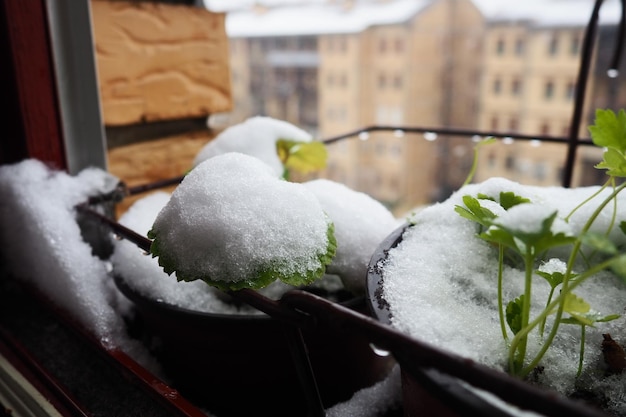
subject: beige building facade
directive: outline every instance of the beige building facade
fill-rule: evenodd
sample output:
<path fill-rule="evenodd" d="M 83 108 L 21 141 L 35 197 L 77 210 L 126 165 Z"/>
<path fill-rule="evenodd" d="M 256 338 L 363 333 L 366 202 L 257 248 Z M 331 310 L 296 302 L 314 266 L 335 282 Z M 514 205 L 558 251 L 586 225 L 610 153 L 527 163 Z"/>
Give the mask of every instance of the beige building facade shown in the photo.
<path fill-rule="evenodd" d="M 449 127 L 502 133 L 501 137 L 518 134 L 559 137 L 567 136 L 572 113 L 584 26 L 580 23 L 549 25 L 530 19 L 498 19 L 484 15 L 472 0 L 415 0 L 411 13 L 381 22 L 374 21 L 356 28 L 350 24 L 352 14 L 359 14 L 359 2 L 329 2 L 325 7 L 340 8 L 345 25 L 318 27 L 318 32 L 283 33 L 279 30 L 231 37 L 231 48 L 235 110 L 232 114 L 234 123 L 257 113 L 280 118 L 310 130 L 317 138 L 324 139 L 370 126 Z M 330 144 L 328 168 L 319 175 L 332 179 L 369 194 L 399 213 L 446 197 L 463 182 L 470 169 L 473 153 L 471 138 L 408 134 L 390 128 L 388 132 L 373 132 Z M 497 175 L 528 184 L 557 185 L 561 182 L 566 149 L 562 145 L 536 141 L 513 141 L 506 139 L 481 151 L 477 181 Z M 598 153 L 584 147 L 580 152 L 574 184 L 598 182 L 585 174 L 599 158 Z M 401 0 L 363 2 L 391 8 L 405 2 Z M 267 18 L 272 10 L 256 10 L 259 19 Z M 587 97 L 594 95 L 594 83 L 590 81 Z M 584 115 L 593 114 L 589 103 Z M 583 125 L 580 136 L 588 136 Z M 584 125 L 592 121 L 586 115 Z"/>
<path fill-rule="evenodd" d="M 521 134 L 568 139 L 574 107 L 576 86 L 585 27 L 580 25 L 572 26 L 542 26 L 533 21 L 509 22 L 490 22 L 486 30 L 479 128 L 484 131 L 497 131 L 507 135 Z M 483 150 L 475 181 L 481 181 L 490 177 L 501 176 L 521 183 L 537 185 L 561 185 L 567 150 L 564 144 L 535 141 L 516 141 L 506 140 Z M 601 158 L 601 150 L 581 146 L 578 151 L 571 186 L 598 184 L 603 181 L 605 176 L 592 168 Z M 578 133 L 581 138 L 589 138 L 587 126 L 593 122 L 594 102 L 591 98 L 596 96 L 596 79 L 593 67 L 586 91 L 587 99 Z"/>

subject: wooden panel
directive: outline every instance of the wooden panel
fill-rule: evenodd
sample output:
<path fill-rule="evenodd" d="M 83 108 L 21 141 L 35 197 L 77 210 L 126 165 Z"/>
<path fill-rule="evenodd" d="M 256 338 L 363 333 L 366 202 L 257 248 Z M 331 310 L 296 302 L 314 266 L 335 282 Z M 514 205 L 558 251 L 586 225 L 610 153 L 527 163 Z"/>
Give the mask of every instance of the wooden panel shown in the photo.
<path fill-rule="evenodd" d="M 109 150 L 108 157 L 109 171 L 130 187 L 138 186 L 169 179 L 185 174 L 192 167 L 193 161 L 200 150 L 214 137 L 215 133 L 205 129 L 205 131 L 189 133 L 165 137 L 158 140 L 132 144 Z M 118 216 L 122 213 L 133 203 L 138 199 L 143 197 L 147 194 L 138 194 L 140 195 L 125 198 L 117 207 Z M 162 191 L 172 192 L 175 186 L 162 189 Z"/>
<path fill-rule="evenodd" d="M 225 14 L 213 13 L 201 8 L 144 2 L 107 1 L 93 0 L 92 5 L 96 56 L 104 121 L 105 125 L 112 126 L 144 122 L 206 116 L 213 113 L 232 110 L 232 103 L 227 38 L 225 32 Z"/>

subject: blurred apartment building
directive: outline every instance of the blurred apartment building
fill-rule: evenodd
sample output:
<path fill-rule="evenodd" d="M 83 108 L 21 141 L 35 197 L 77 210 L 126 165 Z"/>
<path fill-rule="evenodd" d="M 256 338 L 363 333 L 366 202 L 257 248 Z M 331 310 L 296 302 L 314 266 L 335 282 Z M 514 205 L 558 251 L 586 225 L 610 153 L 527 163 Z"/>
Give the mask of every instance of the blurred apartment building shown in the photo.
<path fill-rule="evenodd" d="M 289 121 L 324 139 L 372 125 L 466 128 L 515 134 L 566 136 L 569 130 L 583 35 L 591 11 L 579 1 L 546 0 L 554 7 L 490 10 L 471 0 L 314 0 L 307 4 L 247 8 L 229 13 L 227 24 L 231 49 L 234 110 L 229 119 L 232 124 L 257 113 Z M 415 206 L 444 198 L 463 182 L 472 162 L 473 144 L 470 138 L 407 134 L 398 131 L 351 138 L 329 145 L 329 166 L 320 176 L 342 182 L 354 189 L 366 192 L 399 213 Z M 529 184 L 559 184 L 565 155 L 564 145 L 509 140 L 483 148 L 477 180 L 498 175 Z M 612 86 L 602 71 L 595 71 L 589 86 L 586 114 L 591 116 L 593 105 L 600 105 L 596 92 L 603 79 L 605 96 Z M 587 147 L 579 152 L 578 165 L 591 166 L 598 161 L 598 153 Z M 596 182 L 587 169 L 576 169 L 575 185 Z M 625 104 L 623 97 L 612 96 L 615 105 Z M 609 28 L 600 34 L 608 39 L 614 36 Z M 608 48 L 599 48 L 598 56 L 608 55 Z M 575 14 L 570 7 L 580 7 Z"/>
<path fill-rule="evenodd" d="M 480 130 L 558 137 L 568 137 L 576 91 L 576 84 L 585 27 L 590 15 L 587 7 L 573 15 L 564 1 L 537 13 L 531 12 L 517 20 L 492 18 L 488 21 L 484 46 L 479 124 Z M 561 183 L 566 155 L 563 145 L 536 141 L 507 141 L 484 150 L 481 157 L 480 169 L 476 177 L 477 181 L 498 175 L 523 183 L 541 185 L 557 185 Z M 616 36 L 616 26 L 608 25 L 601 29 L 596 54 L 587 88 L 583 122 L 578 133 L 580 137 L 590 137 L 586 127 L 593 122 L 594 110 L 599 107 L 618 109 L 626 104 L 623 93 L 619 100 L 616 94 L 610 101 L 607 94 L 612 95 L 617 92 L 617 81 L 608 76 L 607 71 Z M 606 179 L 604 173 L 593 168 L 601 158 L 601 150 L 582 146 L 578 152 L 572 185 L 589 185 L 601 183 Z"/>

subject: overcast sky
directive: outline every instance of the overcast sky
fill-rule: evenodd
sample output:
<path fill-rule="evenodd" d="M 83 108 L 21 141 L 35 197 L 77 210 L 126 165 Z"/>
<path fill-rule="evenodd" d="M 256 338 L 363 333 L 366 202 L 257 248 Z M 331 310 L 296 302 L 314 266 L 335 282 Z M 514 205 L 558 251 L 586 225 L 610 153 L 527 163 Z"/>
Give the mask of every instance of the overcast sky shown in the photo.
<path fill-rule="evenodd" d="M 486 17 L 492 19 L 530 19 L 539 24 L 551 25 L 568 24 L 584 25 L 589 19 L 595 0 L 472 0 L 481 10 Z M 234 19 L 244 21 L 246 25 L 263 24 L 262 20 L 272 18 L 272 12 L 262 15 L 253 15 L 246 12 L 242 13 L 249 16 L 242 20 L 236 11 L 246 9 L 255 4 L 259 4 L 267 6 L 287 6 L 286 9 L 292 9 L 290 16 L 297 20 L 308 21 L 309 25 L 314 24 L 311 13 L 307 16 L 298 16 L 298 6 L 308 5 L 307 13 L 312 12 L 310 6 L 337 3 L 341 3 L 342 0 L 203 0 L 209 10 L 230 12 L 233 18 L 230 27 L 237 32 L 242 32 L 235 25 Z M 606 23 L 617 23 L 620 13 L 620 0 L 605 0 L 601 12 L 601 22 Z M 394 8 L 396 3 L 401 3 L 405 0 L 388 1 L 387 5 L 377 0 L 357 0 L 355 10 L 366 9 Z M 347 18 L 355 13 L 341 13 Z M 279 30 L 283 35 L 288 34 L 283 30 Z M 373 4 L 378 4 L 377 8 L 371 7 Z M 327 11 L 334 8 L 321 8 Z M 284 25 L 290 25 L 284 19 Z M 416 0 L 416 4 L 423 2 Z M 370 7 L 364 7 L 369 3 Z M 300 10 L 304 12 L 304 7 Z"/>

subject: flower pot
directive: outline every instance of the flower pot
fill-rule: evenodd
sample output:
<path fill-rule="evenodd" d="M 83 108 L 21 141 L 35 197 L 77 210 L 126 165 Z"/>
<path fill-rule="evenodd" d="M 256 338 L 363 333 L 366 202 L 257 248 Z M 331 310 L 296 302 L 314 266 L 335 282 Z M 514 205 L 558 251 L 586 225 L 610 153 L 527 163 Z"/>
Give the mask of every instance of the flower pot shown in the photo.
<path fill-rule="evenodd" d="M 174 306 L 143 296 L 125 283 L 123 278 L 116 277 L 114 281 L 123 294 L 133 302 L 135 314 L 128 326 L 145 343 L 161 364 L 172 385 L 193 402 L 219 416 L 243 416 L 258 415 L 289 416 L 306 415 L 306 399 L 289 348 L 284 326 L 290 325 L 264 315 L 232 315 L 198 312 Z M 357 390 L 373 384 L 385 376 L 393 364 L 389 357 L 380 357 L 373 352 L 366 338 L 349 337 L 325 328 L 303 328 L 302 333 L 324 407 L 346 400 Z M 365 299 L 355 298 L 341 303 L 360 312 L 366 309 Z"/>
<path fill-rule="evenodd" d="M 433 364 L 432 368 L 417 368 L 413 366 L 414 358 L 412 352 L 402 349 L 391 352 L 401 367 L 401 373 L 403 408 L 405 416 L 434 416 L 457 417 L 478 415 L 482 416 L 505 417 L 520 415 L 520 410 L 487 393 L 481 396 L 474 388 L 457 378 L 438 371 L 441 364 Z M 391 325 L 392 314 L 389 303 L 384 297 L 382 285 L 385 278 L 384 266 L 390 251 L 402 242 L 404 233 L 413 226 L 406 224 L 397 229 L 382 242 L 372 256 L 367 278 L 367 298 L 372 315 L 381 323 Z M 533 403 L 533 392 L 537 393 L 536 401 L 539 405 L 534 404 L 530 407 L 537 415 L 546 416 L 574 415 L 585 416 L 609 416 L 604 411 L 544 390 L 529 386 L 529 390 L 524 389 L 520 396 L 528 404 Z M 503 374 L 501 378 L 504 383 L 513 387 L 521 381 Z M 433 348 L 441 352 L 440 358 L 449 354 L 444 349 Z M 474 367 L 475 363 L 468 359 L 467 366 Z M 502 386 L 495 391 L 502 393 Z M 443 369 L 451 369 L 448 365 Z"/>
<path fill-rule="evenodd" d="M 453 417 L 477 415 L 486 416 L 504 416 L 508 415 L 471 393 L 455 379 L 434 371 L 410 372 L 405 370 L 402 364 L 408 364 L 411 360 L 411 356 L 398 352 L 393 353 L 401 368 L 401 374 L 403 406 L 405 416 L 431 416 Z M 379 321 L 385 324 L 391 325 L 391 314 L 388 303 L 383 297 L 382 290 L 383 270 L 381 266 L 386 260 L 389 250 L 397 246 L 402 240 L 402 235 L 410 225 L 404 224 L 389 235 L 379 246 L 372 256 L 367 277 L 367 288 L 369 305 L 374 317 Z"/>

